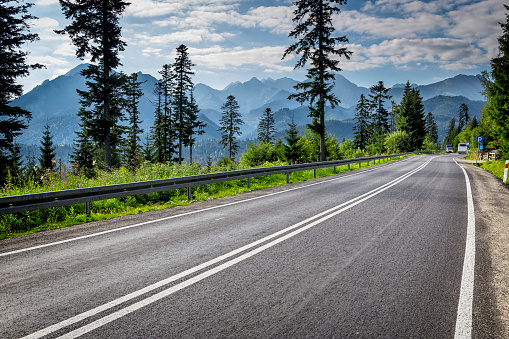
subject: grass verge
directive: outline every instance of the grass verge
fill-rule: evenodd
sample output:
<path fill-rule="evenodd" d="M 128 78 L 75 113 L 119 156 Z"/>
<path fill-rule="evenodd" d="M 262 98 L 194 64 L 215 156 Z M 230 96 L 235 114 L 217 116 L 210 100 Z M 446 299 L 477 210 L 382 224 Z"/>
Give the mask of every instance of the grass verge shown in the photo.
<path fill-rule="evenodd" d="M 195 201 L 204 201 L 237 194 L 249 191 L 247 187 L 247 179 L 198 186 L 193 188 L 193 199 L 188 201 L 186 189 L 181 189 L 92 202 L 90 216 L 86 216 L 85 204 L 81 204 L 65 206 L 0 216 L 0 239 L 70 226 L 92 221 L 98 221 L 128 215 L 163 209 L 174 206 L 185 205 Z M 179 166 L 170 165 L 163 169 L 160 164 L 155 167 L 143 168 L 136 174 L 130 174 L 121 169 L 110 174 L 100 176 L 95 182 L 85 178 L 69 177 L 64 180 L 52 179 L 42 186 L 28 183 L 23 187 L 14 187 L 4 190 L 3 195 L 27 194 L 75 188 L 105 185 L 118 183 L 158 179 L 162 177 L 167 178 L 211 172 L 217 172 L 228 169 L 222 168 L 206 169 L 196 165 L 192 166 L 186 165 Z M 286 184 L 286 174 L 281 174 L 271 175 L 251 178 L 251 191 L 278 186 Z M 314 179 L 314 170 L 295 172 L 290 174 L 290 182 L 300 182 Z M 335 175 L 333 167 L 315 170 L 317 178 Z M 336 172 L 340 173 L 358 169 L 360 164 L 356 163 L 349 166 L 336 166 Z M 259 167 L 283 165 L 280 163 L 266 163 Z M 361 168 L 369 167 L 363 162 Z M 400 157 L 387 161 L 395 161 Z"/>

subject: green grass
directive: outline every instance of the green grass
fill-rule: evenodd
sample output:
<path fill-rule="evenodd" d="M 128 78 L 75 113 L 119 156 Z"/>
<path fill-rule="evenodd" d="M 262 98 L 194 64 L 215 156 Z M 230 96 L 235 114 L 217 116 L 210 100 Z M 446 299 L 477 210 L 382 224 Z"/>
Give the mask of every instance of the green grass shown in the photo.
<path fill-rule="evenodd" d="M 493 174 L 502 180 L 503 180 L 503 178 L 505 167 L 505 160 L 498 160 L 494 161 L 489 161 L 483 162 L 478 164 L 478 166 L 489 172 Z M 509 184 L 509 179 L 506 184 L 506 185 Z"/>
<path fill-rule="evenodd" d="M 172 206 L 185 205 L 195 201 L 204 201 L 237 194 L 249 191 L 247 187 L 247 179 L 198 186 L 193 188 L 193 198 L 190 202 L 187 197 L 187 189 L 181 189 L 92 202 L 90 216 L 86 215 L 85 204 L 72 205 L 0 216 L 0 239 L 70 226 L 86 222 L 103 220 L 125 215 L 129 215 L 167 208 Z M 72 175 L 62 178 L 56 175 L 50 175 L 42 184 L 33 181 L 24 183 L 21 187 L 8 184 L 2 191 L 0 196 L 5 196 L 36 193 L 86 187 L 98 186 L 185 176 L 238 169 L 243 169 L 236 165 L 225 167 L 214 166 L 208 169 L 197 165 L 167 165 L 145 163 L 134 173 L 122 168 L 111 172 L 100 172 L 96 179 L 89 179 L 83 176 Z M 281 174 L 250 178 L 251 190 L 257 190 L 286 184 L 286 174 Z M 290 182 L 299 182 L 314 179 L 314 170 L 295 172 L 290 174 Z M 316 174 L 317 178 L 333 175 L 335 171 L 331 168 L 317 169 Z M 337 173 L 348 172 L 348 165 L 335 167 Z M 284 165 L 284 163 L 264 163 L 261 167 Z M 350 164 L 350 170 L 359 169 L 359 164 Z M 364 161 L 362 168 L 368 167 Z"/>

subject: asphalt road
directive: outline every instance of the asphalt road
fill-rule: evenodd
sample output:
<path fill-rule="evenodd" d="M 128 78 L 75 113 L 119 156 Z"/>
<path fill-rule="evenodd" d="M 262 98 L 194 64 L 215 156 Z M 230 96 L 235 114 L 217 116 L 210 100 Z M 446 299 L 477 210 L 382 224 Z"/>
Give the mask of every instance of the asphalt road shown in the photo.
<path fill-rule="evenodd" d="M 401 161 L 325 180 L 292 186 L 254 196 L 246 195 L 228 203 L 219 202 L 198 210 L 195 206 L 157 220 L 144 213 L 130 219 L 128 224 L 110 231 L 33 248 L 18 244 L 18 252 L 0 247 L 0 338 L 38 337 L 129 338 L 453 338 L 458 331 L 456 327 L 467 239 L 468 210 L 467 187 L 463 171 L 450 156 L 414 156 Z"/>

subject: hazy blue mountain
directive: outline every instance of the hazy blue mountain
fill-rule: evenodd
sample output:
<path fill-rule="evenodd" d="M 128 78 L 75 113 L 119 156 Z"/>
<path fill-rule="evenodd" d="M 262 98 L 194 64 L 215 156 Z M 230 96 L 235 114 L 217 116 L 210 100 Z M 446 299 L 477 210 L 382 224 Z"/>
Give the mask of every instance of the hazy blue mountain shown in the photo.
<path fill-rule="evenodd" d="M 308 107 L 288 98 L 297 82 L 291 78 L 271 79 L 262 79 L 253 78 L 245 82 L 234 82 L 220 91 L 204 84 L 197 84 L 194 89 L 194 94 L 200 110 L 202 120 L 207 123 L 206 133 L 197 139 L 202 140 L 219 137 L 218 127 L 221 114 L 221 108 L 228 95 L 234 95 L 239 103 L 240 112 L 245 123 L 242 127 L 242 138 L 256 137 L 256 130 L 261 113 L 269 106 L 276 115 L 276 129 L 280 132 L 287 130 L 292 115 L 299 126 L 304 126 L 311 121 L 307 116 Z M 78 66 L 64 75 L 44 82 L 12 103 L 32 112 L 33 118 L 24 134 L 17 139 L 18 143 L 30 145 L 40 144 L 45 123 L 49 123 L 55 143 L 59 145 L 72 145 L 79 121 L 76 115 L 80 107 L 76 89 L 86 90 L 85 81 L 79 72 L 88 65 L 83 64 Z M 436 116 L 440 130 L 457 113 L 459 105 L 464 102 L 469 106 L 471 114 L 479 115 L 479 110 L 482 106 L 481 85 L 479 78 L 475 76 L 458 75 L 456 77 L 425 86 L 417 86 L 424 98 L 426 112 L 430 111 Z M 327 130 L 339 139 L 351 137 L 352 120 L 355 114 L 355 106 L 361 94 L 368 95 L 369 89 L 355 85 L 337 73 L 334 92 L 342 103 L 334 109 L 326 108 L 326 121 L 334 121 L 327 124 Z M 154 122 L 154 100 L 153 89 L 157 80 L 153 76 L 139 72 L 138 77 L 139 81 L 144 81 L 142 88 L 144 95 L 140 100 L 141 126 L 147 134 Z M 393 87 L 390 92 L 396 102 L 401 100 L 404 84 L 398 84 Z"/>

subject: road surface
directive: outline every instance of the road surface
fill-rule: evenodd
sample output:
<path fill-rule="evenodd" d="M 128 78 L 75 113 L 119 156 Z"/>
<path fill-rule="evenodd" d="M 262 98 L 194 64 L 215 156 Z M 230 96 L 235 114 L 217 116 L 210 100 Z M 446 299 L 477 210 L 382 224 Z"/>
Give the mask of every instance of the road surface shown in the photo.
<path fill-rule="evenodd" d="M 432 338 L 468 337 L 471 324 L 471 302 L 469 275 L 469 189 L 463 169 L 449 155 L 409 157 L 404 160 L 322 180 L 242 197 L 227 203 L 220 201 L 203 208 L 183 208 L 181 212 L 157 219 L 147 219 L 148 214 L 140 214 L 122 227 L 31 247 L 3 248 L 0 240 L 0 338 L 162 338 Z"/>

